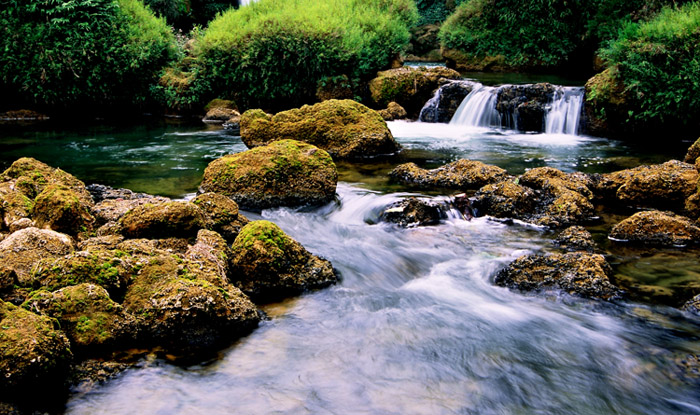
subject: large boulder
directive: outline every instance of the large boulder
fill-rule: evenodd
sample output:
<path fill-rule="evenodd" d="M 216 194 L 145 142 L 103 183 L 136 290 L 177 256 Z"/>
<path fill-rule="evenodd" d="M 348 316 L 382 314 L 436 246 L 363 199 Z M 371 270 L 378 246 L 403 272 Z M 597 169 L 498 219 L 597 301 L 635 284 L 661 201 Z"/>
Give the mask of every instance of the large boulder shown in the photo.
<path fill-rule="evenodd" d="M 134 282 L 129 288 L 123 304 L 125 310 L 136 317 L 141 341 L 148 345 L 158 345 L 173 353 L 186 354 L 207 350 L 225 345 L 229 342 L 249 332 L 259 324 L 260 316 L 254 304 L 238 289 L 230 285 L 217 286 L 191 273 L 187 264 L 183 264 L 171 255 L 157 255 L 144 264 Z"/>
<path fill-rule="evenodd" d="M 125 312 L 120 304 L 114 302 L 105 289 L 97 285 L 86 283 L 68 287 L 53 292 L 43 291 L 37 291 L 21 306 L 25 309 L 57 319 L 60 323 L 60 327 L 67 335 L 70 340 L 73 352 L 84 354 L 91 354 L 101 352 L 119 346 L 128 346 L 129 339 L 134 337 L 134 318 Z"/>
<path fill-rule="evenodd" d="M 180 201 L 172 201 L 163 203 L 141 205 L 130 210 L 120 219 L 121 231 L 123 235 L 129 238 L 148 238 L 152 239 L 171 238 L 194 238 L 199 230 L 206 227 L 206 217 L 200 208 L 193 203 Z"/>
<path fill-rule="evenodd" d="M 15 180 L 15 187 L 29 198 L 34 200 L 48 185 L 58 185 L 63 186 L 73 191 L 83 205 L 92 205 L 92 199 L 83 182 L 79 180 L 70 174 L 58 169 L 49 166 L 32 158 L 21 158 L 16 161 L 0 175 L 0 181 L 4 182 L 7 181 Z"/>
<path fill-rule="evenodd" d="M 245 216 L 239 212 L 239 208 L 235 201 L 228 197 L 217 193 L 208 192 L 196 196 L 191 202 L 200 207 L 208 219 L 208 227 L 222 235 L 225 239 L 231 243 L 234 241 L 240 230 L 244 226 L 249 222 Z"/>
<path fill-rule="evenodd" d="M 261 209 L 279 206 L 295 206 L 324 204 L 334 199 L 337 182 L 337 172 L 336 167 L 328 153 L 312 145 L 292 140 L 280 140 L 263 147 L 258 147 L 241 153 L 224 156 L 210 163 L 205 170 L 199 192 L 214 192 L 230 197 L 238 204 L 246 208 Z"/>
<path fill-rule="evenodd" d="M 12 270 L 16 276 L 19 284 L 23 285 L 32 284 L 32 273 L 36 265 L 42 260 L 49 260 L 58 258 L 71 253 L 74 249 L 73 241 L 69 236 L 54 231 L 35 228 L 28 228 L 16 232 L 5 238 L 0 244 L 0 269 Z"/>
<path fill-rule="evenodd" d="M 488 215 L 499 218 L 510 218 L 514 219 L 527 220 L 531 218 L 539 201 L 538 195 L 531 189 L 521 185 L 511 180 L 507 180 L 496 183 L 487 185 L 479 189 L 472 204 L 476 211 L 477 215 Z"/>
<path fill-rule="evenodd" d="M 615 240 L 634 243 L 638 243 L 652 245 L 685 245 L 700 242 L 700 228 L 692 221 L 688 218 L 674 214 L 670 212 L 651 211 L 637 212 L 632 216 L 615 225 L 611 231 L 609 237 Z"/>
<path fill-rule="evenodd" d="M 395 181 L 420 187 L 457 189 L 462 190 L 477 189 L 485 185 L 505 180 L 509 177 L 506 171 L 496 166 L 489 165 L 476 161 L 462 159 L 431 170 L 421 169 L 414 163 L 401 164 L 392 170 L 388 175 Z"/>
<path fill-rule="evenodd" d="M 168 202 L 171 200 L 164 197 L 131 197 L 127 196 L 123 198 L 106 198 L 93 206 L 91 210 L 92 214 L 100 225 L 112 222 L 116 222 L 124 216 L 129 211 L 138 207 L 146 205 L 156 205 Z"/>
<path fill-rule="evenodd" d="M 368 83 L 372 99 L 378 107 L 383 108 L 393 101 L 405 108 L 411 118 L 417 118 L 422 107 L 433 95 L 434 91 L 446 80 L 458 80 L 462 78 L 458 71 L 442 67 L 421 68 L 407 67 L 403 67 L 380 72 Z"/>
<path fill-rule="evenodd" d="M 288 139 L 301 141 L 313 145 L 326 151 L 336 158 L 361 158 L 396 153 L 399 148 L 381 115 L 375 111 L 361 104 L 351 100 L 327 100 L 312 106 L 306 105 L 300 108 L 281 112 L 275 115 L 269 115 L 260 110 L 248 110 L 241 117 L 240 125 L 242 141 L 250 148 L 266 145 L 274 141 Z"/>
<path fill-rule="evenodd" d="M 641 207 L 673 210 L 679 212 L 684 210 L 686 199 L 697 192 L 697 184 L 699 175 L 694 165 L 674 160 L 658 165 L 646 165 L 607 174 L 591 175 L 592 183 L 591 188 L 594 192 L 596 197 L 604 201 L 635 207 Z"/>
<path fill-rule="evenodd" d="M 23 397 L 32 397 L 36 400 L 37 394 L 41 395 L 46 391 L 61 389 L 72 356 L 68 339 L 57 328 L 56 321 L 46 316 L 40 316 L 31 312 L 0 300 L 0 396 L 8 397 L 13 400 L 19 400 Z"/>
<path fill-rule="evenodd" d="M 338 278 L 330 262 L 311 254 L 299 243 L 287 235 L 276 225 L 267 221 L 253 221 L 244 227 L 232 246 L 232 276 L 234 284 L 254 299 L 265 301 L 274 300 L 298 294 L 308 290 L 325 287 L 336 282 Z"/>
<path fill-rule="evenodd" d="M 93 230 L 96 221 L 90 212 L 93 205 L 92 200 L 86 201 L 79 193 L 72 189 L 62 185 L 51 184 L 45 187 L 43 191 L 36 197 L 33 213 L 33 218 L 37 227 L 49 229 L 72 235 L 86 234 Z"/>
<path fill-rule="evenodd" d="M 525 291 L 560 290 L 572 295 L 609 300 L 618 298 L 622 295 L 622 291 L 611 283 L 609 279 L 613 270 L 602 255 L 579 252 L 574 253 L 543 255 L 526 255 L 517 259 L 496 275 L 494 282 L 498 285 Z"/>

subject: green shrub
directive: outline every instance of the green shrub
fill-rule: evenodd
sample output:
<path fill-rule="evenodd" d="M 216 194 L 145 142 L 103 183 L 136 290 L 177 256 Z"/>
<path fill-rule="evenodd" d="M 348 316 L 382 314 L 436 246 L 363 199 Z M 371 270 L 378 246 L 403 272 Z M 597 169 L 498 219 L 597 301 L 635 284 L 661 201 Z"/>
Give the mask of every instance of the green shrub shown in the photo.
<path fill-rule="evenodd" d="M 445 21 L 450 14 L 454 11 L 455 7 L 463 2 L 465 0 L 415 0 L 415 1 L 420 18 L 417 24 L 420 26 L 428 24 L 439 24 Z"/>
<path fill-rule="evenodd" d="M 131 106 L 144 104 L 148 97 L 149 85 L 155 81 L 160 70 L 174 56 L 175 44 L 171 30 L 162 19 L 158 19 L 138 0 L 75 0 L 68 2 L 52 0 L 0 0 L 0 82 L 3 88 L 22 101 L 11 105 L 32 104 L 53 109 L 92 109 L 123 105 Z"/>
<path fill-rule="evenodd" d="M 580 43 L 585 29 L 583 17 L 587 14 L 588 2 L 567 0 L 469 0 L 459 6 L 453 15 L 449 17 L 442 27 L 439 36 L 443 47 L 462 51 L 470 58 L 475 60 L 499 56 L 503 58 L 505 64 L 513 66 L 534 67 L 553 67 L 563 64 Z"/>
<path fill-rule="evenodd" d="M 617 75 L 624 85 L 630 101 L 629 121 L 650 124 L 669 123 L 698 124 L 697 116 L 700 112 L 700 3 L 694 2 L 679 8 L 666 8 L 655 18 L 645 23 L 627 23 L 619 33 L 619 37 L 600 52 L 603 57 L 616 71 Z"/>
<path fill-rule="evenodd" d="M 319 80 L 345 74 L 352 80 L 374 76 L 378 70 L 386 67 L 407 44 L 410 36 L 408 29 L 417 19 L 415 4 L 410 0 L 329 0 L 321 2 L 314 0 L 279 1 L 261 0 L 246 7 L 225 12 L 214 20 L 197 43 L 196 56 L 201 65 L 193 87 L 199 90 L 209 89 L 209 96 L 200 97 L 203 102 L 215 97 L 233 98 L 245 108 L 261 106 L 274 109 L 288 108 L 313 101 Z"/>

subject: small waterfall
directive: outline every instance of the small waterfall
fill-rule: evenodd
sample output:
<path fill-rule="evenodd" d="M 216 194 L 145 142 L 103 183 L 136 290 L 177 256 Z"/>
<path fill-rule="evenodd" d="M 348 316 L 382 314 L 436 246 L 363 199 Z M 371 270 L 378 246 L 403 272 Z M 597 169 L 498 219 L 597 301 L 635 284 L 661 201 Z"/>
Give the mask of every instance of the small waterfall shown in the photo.
<path fill-rule="evenodd" d="M 584 89 L 580 87 L 560 87 L 555 90 L 552 102 L 548 107 L 545 122 L 545 132 L 549 134 L 559 134 L 576 135 L 578 131 L 579 122 L 583 101 L 584 93 Z"/>
<path fill-rule="evenodd" d="M 420 112 L 419 117 L 419 121 L 424 121 L 429 120 L 433 123 L 437 118 L 437 113 L 441 97 L 442 86 L 436 90 L 434 95 L 423 107 Z"/>
<path fill-rule="evenodd" d="M 494 87 L 488 87 L 481 84 L 477 84 L 461 103 L 450 122 L 453 125 L 459 125 L 485 127 L 501 127 L 501 115 L 496 109 L 498 93 L 498 88 Z"/>

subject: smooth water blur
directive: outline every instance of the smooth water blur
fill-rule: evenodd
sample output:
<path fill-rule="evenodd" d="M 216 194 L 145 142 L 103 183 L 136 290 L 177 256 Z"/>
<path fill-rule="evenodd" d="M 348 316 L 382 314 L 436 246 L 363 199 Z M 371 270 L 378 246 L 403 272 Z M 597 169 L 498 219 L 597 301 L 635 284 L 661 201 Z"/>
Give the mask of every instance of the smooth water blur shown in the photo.
<path fill-rule="evenodd" d="M 513 175 L 544 164 L 568 171 L 602 172 L 681 157 L 683 145 L 647 149 L 615 141 L 567 135 L 519 134 L 503 130 L 392 121 L 389 126 L 405 149 L 398 157 L 356 162 L 339 162 L 338 201 L 313 210 L 271 209 L 258 214 L 246 213 L 251 219 L 272 219 L 313 253 L 329 258 L 344 278 L 338 285 L 264 308 L 271 320 L 221 353 L 220 360 L 184 368 L 158 359 L 146 360 L 112 380 L 87 392 L 75 391 L 67 405 L 68 414 L 490 414 L 700 414 L 699 384 L 683 368 L 700 350 L 700 323 L 671 308 L 632 301 L 616 304 L 575 299 L 554 292 L 532 296 L 492 285 L 495 272 L 524 253 L 553 251 L 553 232 L 522 224 L 508 225 L 483 218 L 468 221 L 450 220 L 433 227 L 406 229 L 376 222 L 382 208 L 416 191 L 388 182 L 385 174 L 400 162 L 413 161 L 424 167 L 434 167 L 464 157 L 504 167 Z M 179 198 L 195 191 L 207 162 L 226 153 L 245 150 L 240 138 L 202 125 L 159 125 L 147 126 L 2 131 L 0 164 L 4 168 L 19 156 L 33 156 L 72 173 L 84 180 Z M 656 285 L 671 276 L 675 284 L 688 282 L 700 273 L 695 250 L 675 249 L 648 254 L 638 250 L 622 250 L 604 242 L 619 277 L 636 279 L 638 285 Z M 606 220 L 592 228 L 596 237 L 605 236 L 610 225 Z"/>

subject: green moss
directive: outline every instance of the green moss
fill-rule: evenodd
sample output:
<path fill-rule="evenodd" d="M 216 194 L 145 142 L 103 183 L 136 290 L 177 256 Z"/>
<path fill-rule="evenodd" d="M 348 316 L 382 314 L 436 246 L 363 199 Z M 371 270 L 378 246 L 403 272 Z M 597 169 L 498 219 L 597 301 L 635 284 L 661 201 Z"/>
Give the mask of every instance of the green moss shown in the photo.
<path fill-rule="evenodd" d="M 233 245 L 232 249 L 251 249 L 255 244 L 260 243 L 267 249 L 279 253 L 283 253 L 290 241 L 288 236 L 275 223 L 263 220 L 251 222 L 241 230 Z"/>

